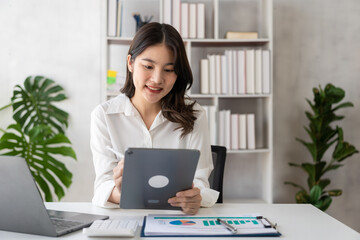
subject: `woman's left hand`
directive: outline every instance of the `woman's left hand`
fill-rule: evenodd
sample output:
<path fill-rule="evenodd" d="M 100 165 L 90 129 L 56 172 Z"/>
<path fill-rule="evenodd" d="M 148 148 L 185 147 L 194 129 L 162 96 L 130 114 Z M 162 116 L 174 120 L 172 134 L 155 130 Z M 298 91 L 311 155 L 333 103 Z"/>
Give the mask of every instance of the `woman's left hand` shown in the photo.
<path fill-rule="evenodd" d="M 183 191 L 177 193 L 175 197 L 169 199 L 168 201 L 171 205 L 172 206 L 177 207 L 181 207 L 183 212 L 187 214 L 191 214 L 192 215 L 197 213 L 200 207 L 201 202 L 202 198 L 200 194 L 200 189 L 196 187 L 192 187 L 194 188 Z"/>

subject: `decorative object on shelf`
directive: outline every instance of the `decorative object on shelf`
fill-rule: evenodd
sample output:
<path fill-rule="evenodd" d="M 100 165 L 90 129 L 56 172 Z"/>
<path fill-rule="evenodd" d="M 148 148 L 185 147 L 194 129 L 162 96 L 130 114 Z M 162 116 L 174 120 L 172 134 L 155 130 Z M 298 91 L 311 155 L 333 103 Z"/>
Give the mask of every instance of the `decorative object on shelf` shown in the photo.
<path fill-rule="evenodd" d="M 72 174 L 66 167 L 64 163 L 56 159 L 56 155 L 60 155 L 72 158 L 76 160 L 76 155 L 71 146 L 71 142 L 65 135 L 65 131 L 68 126 L 68 118 L 69 114 L 53 105 L 54 102 L 59 102 L 66 99 L 66 97 L 61 86 L 55 84 L 53 80 L 41 76 L 29 77 L 24 81 L 24 87 L 16 85 L 11 99 L 11 103 L 0 109 L 1 110 L 11 106 L 13 107 L 13 119 L 17 122 L 8 126 L 7 130 L 0 129 L 3 133 L 0 139 L 0 155 L 20 156 L 26 159 L 33 176 L 45 197 L 45 201 L 50 202 L 54 200 L 52 191 L 54 191 L 59 201 L 65 194 L 63 186 L 67 188 L 72 184 Z M 52 188 L 48 185 L 51 184 Z"/>
<path fill-rule="evenodd" d="M 107 84 L 111 85 L 112 84 L 116 83 L 117 71 L 112 70 L 108 70 L 107 75 Z"/>
<path fill-rule="evenodd" d="M 304 170 L 308 175 L 307 181 L 309 192 L 303 187 L 295 183 L 286 181 L 285 183 L 301 189 L 296 194 L 295 198 L 297 203 L 310 203 L 324 212 L 329 207 L 332 201 L 332 197 L 339 196 L 342 194 L 342 190 L 324 190 L 332 182 L 327 178 L 323 178 L 324 174 L 329 171 L 334 170 L 342 166 L 343 161 L 359 151 L 349 143 L 344 141 L 344 136 L 342 128 L 338 126 L 334 128 L 330 125 L 335 121 L 339 121 L 345 117 L 334 113 L 341 108 L 354 106 L 351 102 L 347 102 L 334 106 L 332 105 L 339 103 L 344 98 L 345 94 L 344 90 L 328 83 L 323 91 L 320 85 L 319 88 L 313 88 L 314 98 L 314 103 L 307 99 L 313 113 L 306 111 L 305 113 L 310 122 L 308 127 L 304 127 L 312 141 L 308 142 L 298 138 L 295 139 L 300 142 L 308 149 L 311 154 L 313 159 L 313 163 L 306 162 L 301 164 L 289 163 L 290 166 L 298 167 Z M 332 159 L 328 161 L 324 159 L 324 154 L 335 142 L 336 144 L 332 154 Z"/>
<path fill-rule="evenodd" d="M 135 13 L 134 15 L 133 13 L 133 16 L 136 22 L 136 32 L 144 25 L 148 23 L 152 20 L 153 16 L 145 16 L 144 18 L 144 22 L 142 19 L 140 14 Z"/>

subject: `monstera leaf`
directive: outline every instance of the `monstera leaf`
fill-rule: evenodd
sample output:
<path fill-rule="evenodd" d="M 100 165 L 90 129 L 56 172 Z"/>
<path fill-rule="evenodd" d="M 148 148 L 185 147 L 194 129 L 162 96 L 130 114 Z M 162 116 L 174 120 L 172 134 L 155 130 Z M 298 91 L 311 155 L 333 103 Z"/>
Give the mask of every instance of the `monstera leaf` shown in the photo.
<path fill-rule="evenodd" d="M 64 133 L 68 125 L 68 114 L 52 104 L 66 99 L 63 88 L 55 84 L 53 80 L 40 76 L 28 77 L 24 82 L 24 87 L 16 84 L 13 96 L 10 104 L 0 109 L 0 111 L 11 106 L 13 107 L 13 119 L 17 122 L 8 126 L 7 130 L 0 130 L 5 133 L 0 137 L 0 155 L 20 156 L 26 159 L 33 176 L 40 189 L 43 193 L 46 201 L 54 201 L 53 193 L 55 193 L 59 201 L 65 194 L 64 188 L 68 188 L 72 182 L 72 174 L 60 160 L 59 157 L 69 157 L 76 160 L 76 155 L 71 146 L 71 143 Z"/>
<path fill-rule="evenodd" d="M 72 174 L 63 163 L 56 159 L 56 155 L 60 155 L 70 157 L 76 159 L 76 155 L 73 149 L 69 146 L 71 143 L 67 137 L 61 133 L 53 135 L 50 127 L 45 125 L 39 125 L 29 130 L 29 134 L 23 133 L 19 124 L 12 124 L 7 129 L 0 139 L 0 150 L 5 150 L 3 155 L 20 156 L 24 157 L 27 161 L 33 176 L 45 196 L 45 201 L 54 201 L 50 190 L 49 183 L 51 184 L 59 200 L 63 197 L 65 193 L 62 185 L 68 188 L 71 184 Z"/>
<path fill-rule="evenodd" d="M 58 102 L 66 99 L 66 97 L 61 86 L 54 84 L 53 80 L 39 76 L 34 77 L 36 78 L 28 77 L 24 83 L 24 89 L 21 85 L 16 85 L 12 99 L 13 113 L 14 111 L 13 117 L 16 122 L 27 132 L 35 126 L 42 124 L 51 126 L 57 130 L 55 131 L 63 134 L 68 125 L 68 113 L 67 113 L 53 105 L 53 102 Z"/>

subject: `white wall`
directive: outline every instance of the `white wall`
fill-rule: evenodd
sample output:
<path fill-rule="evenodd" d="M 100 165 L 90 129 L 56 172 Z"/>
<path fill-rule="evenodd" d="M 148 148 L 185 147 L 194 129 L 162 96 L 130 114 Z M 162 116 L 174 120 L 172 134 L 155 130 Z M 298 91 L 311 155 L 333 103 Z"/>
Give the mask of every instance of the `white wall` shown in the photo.
<path fill-rule="evenodd" d="M 302 126 L 309 124 L 303 111 L 310 109 L 304 98 L 313 99 L 312 88 L 320 84 L 324 87 L 329 82 L 346 90 L 345 100 L 353 102 L 355 107 L 346 109 L 340 112 L 347 117 L 338 123 L 344 130 L 345 140 L 355 145 L 360 150 L 360 130 L 359 126 L 360 118 L 360 13 L 360 1 L 356 0 L 320 0 L 316 1 L 306 0 L 275 0 L 274 19 L 275 36 L 274 43 L 275 58 L 274 105 L 274 201 L 282 203 L 295 202 L 294 197 L 297 189 L 282 183 L 287 180 L 305 184 L 307 175 L 299 169 L 287 166 L 288 162 L 300 163 L 306 161 L 312 161 L 310 154 L 295 138 L 309 139 Z M 325 175 L 331 178 L 331 188 L 344 190 L 343 196 L 335 197 L 327 213 L 360 232 L 360 200 L 360 153 L 344 161 L 345 166 Z"/>
<path fill-rule="evenodd" d="M 346 99 L 354 103 L 356 107 L 343 111 L 347 118 L 340 124 L 344 129 L 346 139 L 360 149 L 359 129 L 360 116 L 359 112 L 360 100 L 360 22 L 360 2 L 356 0 L 321 0 L 317 1 L 303 0 L 274 0 L 275 58 L 274 67 L 274 145 L 275 149 L 274 162 L 274 202 L 294 202 L 295 189 L 282 183 L 286 180 L 300 181 L 306 176 L 298 170 L 288 167 L 288 161 L 301 162 L 310 158 L 304 147 L 293 139 L 296 137 L 307 138 L 302 126 L 308 123 L 303 112 L 308 108 L 304 97 L 312 98 L 311 87 L 331 82 L 345 89 L 347 94 Z M 92 109 L 100 102 L 101 42 L 101 0 L 88 1 L 84 0 L 0 0 L 0 107 L 8 103 L 14 85 L 22 82 L 29 75 L 43 75 L 53 79 L 64 87 L 69 99 L 59 106 L 70 113 L 70 124 L 67 134 L 72 141 L 79 161 L 67 160 L 66 164 L 74 174 L 73 183 L 63 201 L 90 201 L 92 196 L 92 187 L 94 174 L 89 146 L 89 116 Z M 360 191 L 358 185 L 360 181 L 360 153 L 345 161 L 345 166 L 328 175 L 332 178 L 332 187 L 344 189 L 344 195 L 335 199 L 327 213 L 359 231 Z M 0 127 L 4 129 L 11 121 L 10 111 L 1 111 L 0 116 Z"/>
<path fill-rule="evenodd" d="M 22 84 L 26 77 L 30 75 L 42 75 L 52 79 L 65 88 L 66 93 L 69 99 L 58 105 L 70 114 L 69 125 L 67 135 L 73 143 L 73 147 L 77 153 L 78 161 L 70 159 L 66 160 L 66 164 L 73 174 L 73 183 L 63 201 L 90 201 L 93 193 L 93 183 L 94 173 L 92 163 L 92 158 L 89 146 L 89 132 L 90 112 L 100 101 L 100 63 L 101 57 L 100 12 L 100 1 L 73 0 L 30 0 L 1 0 L 0 5 L 0 27 L 1 31 L 0 40 L 0 106 L 9 103 L 14 84 Z M 0 113 L 0 127 L 5 129 L 11 121 L 10 110 Z"/>

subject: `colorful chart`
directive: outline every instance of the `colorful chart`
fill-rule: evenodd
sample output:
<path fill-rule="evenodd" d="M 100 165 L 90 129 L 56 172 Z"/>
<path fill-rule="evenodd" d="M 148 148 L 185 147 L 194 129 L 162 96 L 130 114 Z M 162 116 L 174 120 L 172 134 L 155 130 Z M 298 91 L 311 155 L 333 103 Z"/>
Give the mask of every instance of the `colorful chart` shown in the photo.
<path fill-rule="evenodd" d="M 170 224 L 175 225 L 192 225 L 197 224 L 193 221 L 185 220 L 174 220 L 176 221 L 171 221 Z"/>

